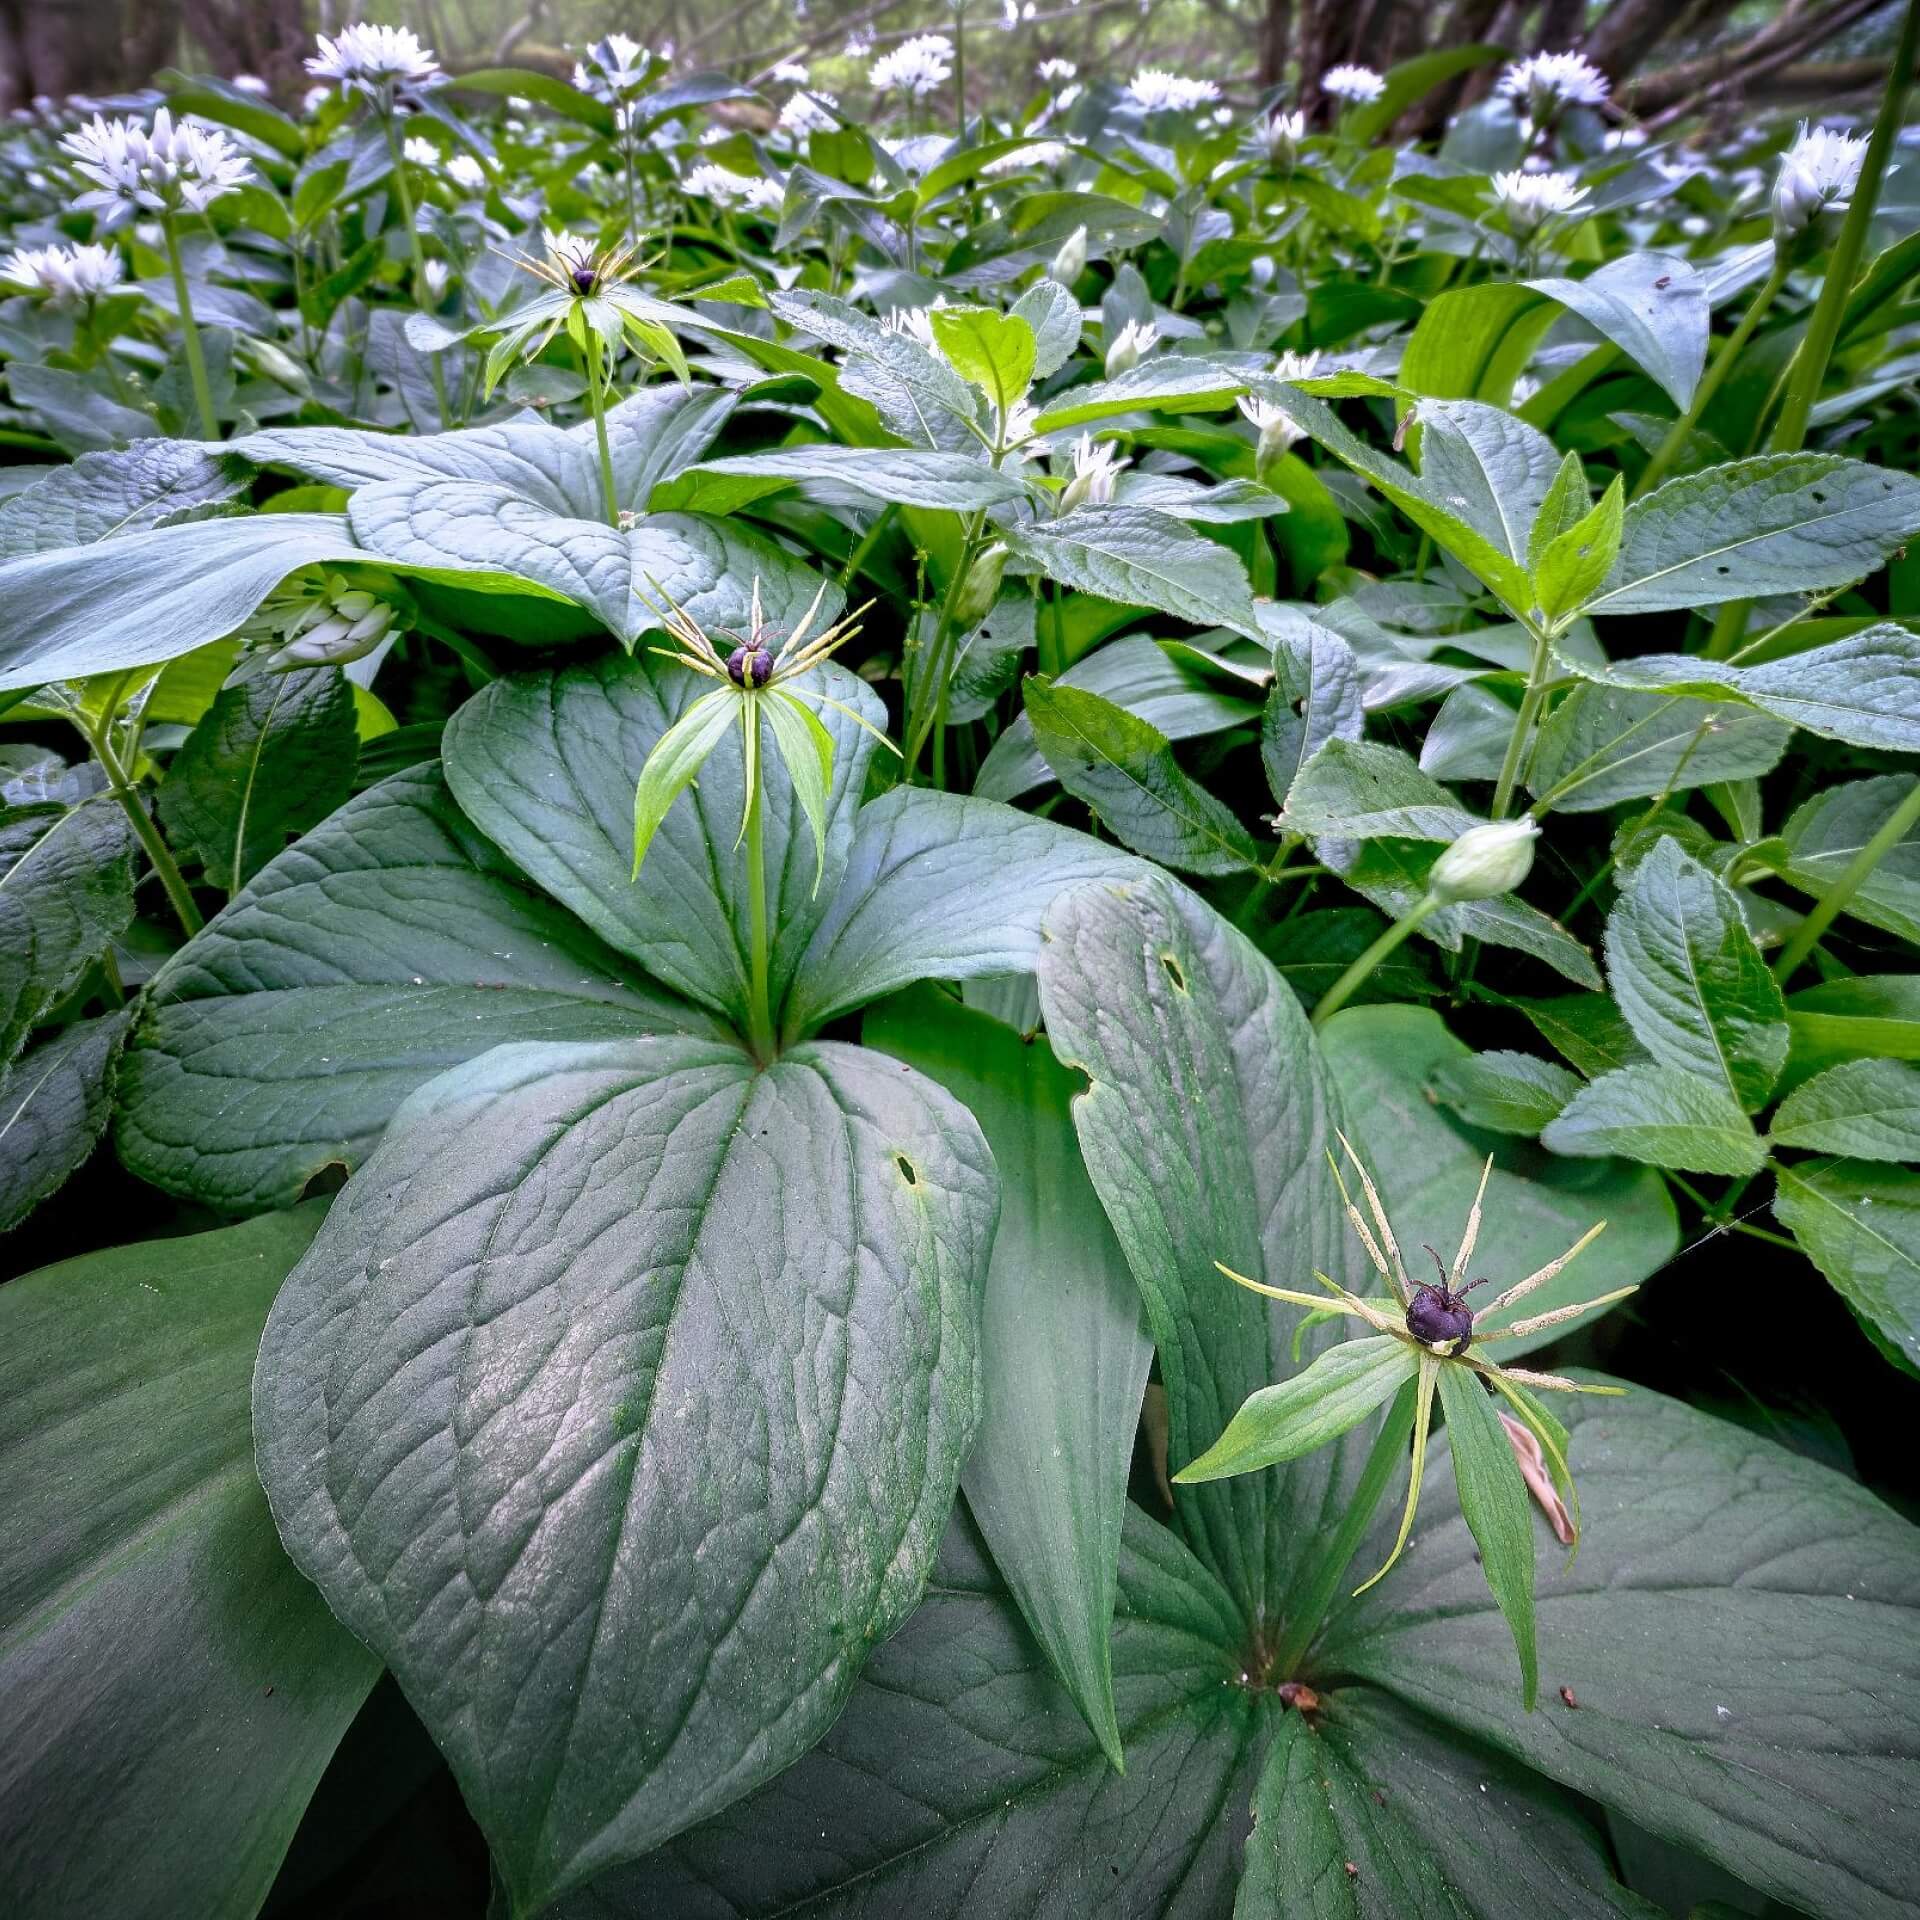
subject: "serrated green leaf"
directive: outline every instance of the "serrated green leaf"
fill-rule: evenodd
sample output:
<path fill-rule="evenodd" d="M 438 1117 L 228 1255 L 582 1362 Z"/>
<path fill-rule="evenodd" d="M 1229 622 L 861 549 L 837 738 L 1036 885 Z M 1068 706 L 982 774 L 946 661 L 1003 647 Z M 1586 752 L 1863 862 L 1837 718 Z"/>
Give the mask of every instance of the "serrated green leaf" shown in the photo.
<path fill-rule="evenodd" d="M 1583 608 L 1610 572 L 1618 552 L 1624 508 L 1624 482 L 1617 474 L 1599 501 L 1577 524 L 1546 543 L 1533 567 L 1541 614 L 1556 626 Z"/>
<path fill-rule="evenodd" d="M 1542 1133 L 1542 1144 L 1554 1153 L 1577 1157 L 1616 1155 L 1654 1165 L 1733 1176 L 1753 1175 L 1766 1163 L 1766 1149 L 1743 1110 L 1717 1083 L 1684 1069 L 1651 1063 L 1625 1066 L 1604 1075 L 1575 1095 Z"/>
<path fill-rule="evenodd" d="M 1424 774 L 1404 751 L 1383 744 L 1335 737 L 1326 741 L 1301 770 L 1286 794 L 1282 819 L 1289 832 L 1354 841 L 1388 837 L 1449 842 L 1483 822 L 1456 802 L 1450 792 Z"/>
<path fill-rule="evenodd" d="M 1579 1077 L 1556 1063 L 1523 1053 L 1500 1050 L 1442 1061 L 1430 1081 L 1434 1094 L 1469 1125 L 1501 1133 L 1536 1137 L 1584 1084 Z"/>
<path fill-rule="evenodd" d="M 1592 500 L 1583 462 L 1578 453 L 1569 452 L 1564 458 L 1541 504 L 1529 534 L 1527 560 L 1529 566 L 1537 571 L 1543 552 L 1560 536 L 1579 524 L 1591 512 Z"/>
<path fill-rule="evenodd" d="M 1768 1129 L 1771 1140 L 1779 1146 L 1877 1161 L 1920 1162 L 1920 1068 L 1894 1059 L 1863 1059 L 1842 1063 L 1800 1084 L 1779 1106 Z"/>
<path fill-rule="evenodd" d="M 1034 329 L 1024 317 L 978 306 L 951 306 L 929 308 L 928 316 L 937 345 L 960 376 L 980 388 L 1003 418 L 1024 397 L 1035 375 L 1037 346 Z"/>
<path fill-rule="evenodd" d="M 111 1109 L 111 1071 L 130 1026 L 131 1014 L 124 1011 L 75 1022 L 27 1052 L 0 1074 L 0 1232 L 11 1228 L 66 1181 L 88 1157 L 105 1128 Z"/>
<path fill-rule="evenodd" d="M 1910 1374 L 1920 1374 L 1920 1176 L 1909 1170 L 1846 1159 L 1795 1164 L 1778 1169 L 1773 1211 L 1851 1308 L 1877 1346 Z"/>

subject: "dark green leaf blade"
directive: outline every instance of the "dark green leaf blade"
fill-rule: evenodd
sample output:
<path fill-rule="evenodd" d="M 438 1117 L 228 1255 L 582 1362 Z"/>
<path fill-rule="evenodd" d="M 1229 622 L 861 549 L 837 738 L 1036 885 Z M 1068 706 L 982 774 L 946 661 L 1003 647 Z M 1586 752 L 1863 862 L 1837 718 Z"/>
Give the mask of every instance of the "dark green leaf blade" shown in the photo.
<path fill-rule="evenodd" d="M 1849 1305 L 1881 1350 L 1910 1373 L 1920 1373 L 1920 1176 L 1908 1170 L 1849 1160 L 1821 1161 L 1780 1168 L 1773 1211 Z"/>
<path fill-rule="evenodd" d="M 531 1911 L 736 1799 L 799 1757 L 835 1718 L 866 1655 L 918 1601 L 975 1424 L 977 1301 L 998 1200 L 990 1156 L 964 1108 L 909 1070 L 839 1044 L 793 1048 L 763 1071 L 730 1044 L 674 1038 L 499 1048 L 421 1088 L 345 1193 L 270 1318 L 254 1386 L 260 1469 L 285 1542 L 343 1619 L 380 1651 L 453 1766 L 517 1911 Z"/>
<path fill-rule="evenodd" d="M 88 1157 L 107 1124 L 111 1108 L 110 1080 L 113 1066 L 127 1033 L 132 1014 L 123 1011 L 71 1024 L 23 1055 L 0 1076 L 0 1232 L 13 1226 L 62 1185 Z"/>
<path fill-rule="evenodd" d="M 281 1552 L 252 1467 L 247 1382 L 270 1301 L 320 1221 L 314 1208 L 217 1231 L 86 1255 L 0 1288 L 0 1744 L 0 1879 L 20 1920 L 57 1920 L 89 1910 L 166 1920 L 182 1913 L 250 1920 L 265 1896 L 315 1783 L 378 1673 L 378 1662 L 339 1625 Z"/>
<path fill-rule="evenodd" d="M 1766 1148 L 1745 1113 L 1718 1085 L 1694 1073 L 1654 1063 L 1636 1063 L 1608 1072 L 1575 1094 L 1542 1132 L 1542 1144 L 1553 1153 L 1576 1157 L 1620 1156 L 1654 1165 L 1737 1177 L 1757 1173 L 1765 1163 Z"/>

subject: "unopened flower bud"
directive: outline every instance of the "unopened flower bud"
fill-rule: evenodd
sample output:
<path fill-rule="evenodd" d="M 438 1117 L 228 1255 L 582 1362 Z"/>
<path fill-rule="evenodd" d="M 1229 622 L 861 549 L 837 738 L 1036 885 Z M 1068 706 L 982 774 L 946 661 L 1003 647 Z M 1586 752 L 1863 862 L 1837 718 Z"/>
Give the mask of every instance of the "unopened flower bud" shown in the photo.
<path fill-rule="evenodd" d="M 955 608 L 955 620 L 962 630 L 975 626 L 991 612 L 998 598 L 1009 552 L 1006 543 L 996 541 L 976 556 L 963 583 Z"/>
<path fill-rule="evenodd" d="M 1061 244 L 1049 268 L 1049 278 L 1070 289 L 1086 268 L 1088 257 L 1088 229 L 1083 225 L 1076 228 Z"/>
<path fill-rule="evenodd" d="M 746 687 L 764 686 L 771 677 L 774 669 L 773 655 L 767 648 L 743 645 L 734 649 L 726 660 L 728 675 L 735 685 Z"/>
<path fill-rule="evenodd" d="M 1107 350 L 1104 369 L 1107 378 L 1112 379 L 1132 369 L 1157 342 L 1159 337 L 1158 328 L 1153 323 L 1133 320 L 1127 322 L 1113 339 Z"/>
<path fill-rule="evenodd" d="M 1533 820 L 1526 818 L 1513 821 L 1491 823 L 1470 828 L 1443 851 L 1428 874 L 1428 890 L 1433 896 L 1447 903 L 1493 898 L 1508 893 L 1523 883 L 1532 865 L 1539 828 Z"/>

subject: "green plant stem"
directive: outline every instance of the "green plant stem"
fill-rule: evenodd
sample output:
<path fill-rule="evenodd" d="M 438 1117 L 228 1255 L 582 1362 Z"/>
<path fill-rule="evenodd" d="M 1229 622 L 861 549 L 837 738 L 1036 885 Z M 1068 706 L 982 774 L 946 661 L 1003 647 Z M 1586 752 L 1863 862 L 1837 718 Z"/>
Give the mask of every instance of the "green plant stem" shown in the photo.
<path fill-rule="evenodd" d="M 770 993 L 770 942 L 763 823 L 765 779 L 755 778 L 745 826 L 746 878 L 749 912 L 749 1041 L 755 1057 L 763 1066 L 771 1063 L 776 1052 Z M 761 722 L 757 700 L 749 700 L 746 724 L 758 730 Z M 758 751 L 749 756 L 750 765 L 759 765 Z"/>
<path fill-rule="evenodd" d="M 839 576 L 840 585 L 844 589 L 849 588 L 898 511 L 898 503 L 890 501 L 875 517 L 871 525 L 853 548 Z"/>
<path fill-rule="evenodd" d="M 1526 686 L 1499 774 L 1491 807 L 1491 820 L 1498 821 L 1506 817 L 1534 723 L 1545 696 L 1548 658 L 1548 643 L 1545 634 L 1537 634 Z"/>
<path fill-rule="evenodd" d="M 1774 967 L 1774 978 L 1784 986 L 1889 851 L 1902 841 L 1920 821 L 1920 781 L 1859 851 L 1835 881 L 1826 890 L 1783 947 Z"/>
<path fill-rule="evenodd" d="M 163 215 L 162 226 L 183 335 L 184 347 L 204 440 L 215 441 L 221 437 L 201 341 L 193 309 L 189 285 L 180 250 L 174 215 Z"/>
<path fill-rule="evenodd" d="M 587 334 L 588 344 L 581 348 L 587 378 L 590 406 L 595 428 L 604 512 L 609 526 L 617 529 L 620 522 L 620 509 L 605 415 L 604 379 L 601 362 L 604 350 L 598 334 L 589 328 Z"/>
<path fill-rule="evenodd" d="M 98 729 L 82 728 L 116 798 L 140 842 L 185 934 L 191 939 L 205 924 L 175 859 L 110 743 L 107 720 Z"/>
<path fill-rule="evenodd" d="M 1855 188 L 1816 305 L 1791 366 L 1786 396 L 1769 444 L 1771 452 L 1797 452 L 1804 443 L 1811 413 L 1821 390 L 1864 253 L 1869 228 L 1895 141 L 1899 135 L 1916 55 L 1920 50 L 1920 0 L 1908 0 L 1886 87 Z"/>
<path fill-rule="evenodd" d="M 986 512 L 979 510 L 970 519 L 957 564 L 949 580 L 923 670 L 915 677 L 904 757 L 906 777 L 911 780 L 918 766 L 919 755 L 937 719 L 946 668 L 945 651 L 954 621 L 957 603 L 981 544 Z"/>
<path fill-rule="evenodd" d="M 1331 1534 L 1324 1537 L 1324 1549 L 1311 1563 L 1305 1585 L 1291 1600 L 1283 1630 L 1271 1660 L 1271 1675 L 1276 1682 L 1290 1679 L 1314 1640 L 1381 1500 L 1405 1460 L 1414 1422 L 1417 1383 L 1409 1380 L 1396 1397 L 1379 1432 L 1351 1498 Z"/>
<path fill-rule="evenodd" d="M 415 279 L 415 299 L 419 298 L 427 283 L 425 252 L 418 233 L 416 212 L 394 114 L 389 110 L 382 117 L 391 159 L 395 190 L 411 252 Z M 442 430 L 453 425 L 449 412 L 440 355 L 427 355 Z"/>
<path fill-rule="evenodd" d="M 1785 252 L 1776 247 L 1773 266 L 1732 333 L 1706 370 L 1684 414 L 1674 423 L 1649 461 L 1633 491 L 1636 498 L 1653 490 L 1662 480 L 1676 457 L 1680 454 L 1726 376 L 1732 370 L 1760 322 L 1785 283 L 1789 263 Z"/>
<path fill-rule="evenodd" d="M 1340 1010 L 1381 964 L 1407 940 L 1444 902 L 1429 893 L 1404 916 L 1390 926 L 1346 969 L 1312 1011 L 1312 1025 L 1319 1027 Z"/>

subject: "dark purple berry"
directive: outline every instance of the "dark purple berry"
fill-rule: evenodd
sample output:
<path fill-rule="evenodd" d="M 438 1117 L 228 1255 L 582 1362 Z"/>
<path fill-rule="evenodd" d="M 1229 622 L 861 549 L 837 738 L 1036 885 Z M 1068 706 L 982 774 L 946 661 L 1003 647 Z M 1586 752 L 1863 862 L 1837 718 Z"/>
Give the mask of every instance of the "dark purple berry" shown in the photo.
<path fill-rule="evenodd" d="M 584 266 L 575 269 L 572 274 L 572 281 L 578 293 L 583 296 L 592 294 L 596 279 L 594 268 Z"/>
<path fill-rule="evenodd" d="M 1463 1354 L 1470 1344 L 1473 1330 L 1473 1314 L 1461 1295 L 1454 1295 L 1444 1287 L 1418 1286 L 1404 1318 L 1407 1329 L 1416 1339 L 1429 1346 L 1446 1346 L 1453 1355 Z"/>
<path fill-rule="evenodd" d="M 737 686 L 764 686 L 771 677 L 774 669 L 773 655 L 768 649 L 742 645 L 729 654 L 726 664 L 729 676 Z"/>

